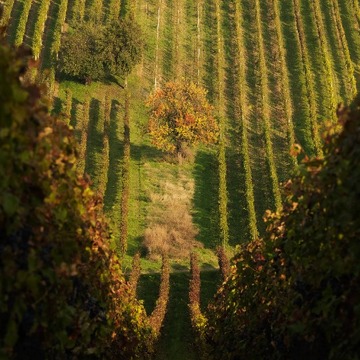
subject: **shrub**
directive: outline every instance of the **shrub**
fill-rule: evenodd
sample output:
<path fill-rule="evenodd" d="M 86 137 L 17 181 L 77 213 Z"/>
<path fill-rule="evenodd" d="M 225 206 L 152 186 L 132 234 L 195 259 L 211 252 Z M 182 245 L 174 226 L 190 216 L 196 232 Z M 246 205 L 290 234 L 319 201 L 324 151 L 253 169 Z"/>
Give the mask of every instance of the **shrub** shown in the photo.
<path fill-rule="evenodd" d="M 218 256 L 218 261 L 220 269 L 222 276 L 223 281 L 225 281 L 230 272 L 230 262 L 227 256 L 224 248 L 220 246 L 218 246 L 216 250 L 217 258 Z"/>
<path fill-rule="evenodd" d="M 159 335 L 166 313 L 169 298 L 170 284 L 170 267 L 168 257 L 164 254 L 162 257 L 162 264 L 160 285 L 159 296 L 156 302 L 155 308 L 149 317 L 149 322 L 153 330 L 157 336 Z"/>
<path fill-rule="evenodd" d="M 152 345 L 153 333 L 148 323 L 144 308 L 137 302 L 125 280 L 116 257 L 109 249 L 110 237 L 107 223 L 102 212 L 101 200 L 94 195 L 87 182 L 77 174 L 75 142 L 71 131 L 63 121 L 49 116 L 47 109 L 48 100 L 41 96 L 41 89 L 36 85 L 22 83 L 23 74 L 28 64 L 28 52 L 22 48 L 12 50 L 0 43 L 0 124 L 1 128 L 0 157 L 0 223 L 0 357 L 26 359 L 49 358 L 82 358 L 91 357 L 107 359 L 118 358 L 145 358 Z"/>
<path fill-rule="evenodd" d="M 357 305 L 360 301 L 359 230 L 360 162 L 360 101 L 352 110 L 340 108 L 338 113 L 342 131 L 331 129 L 325 138 L 324 159 L 305 160 L 294 178 L 286 184 L 284 191 L 286 200 L 282 212 L 274 214 L 268 213 L 268 232 L 263 240 L 256 240 L 242 246 L 242 250 L 237 256 L 230 275 L 218 292 L 208 312 L 208 323 L 205 328 L 206 337 L 216 359 L 231 359 L 249 356 L 254 359 L 301 359 L 305 358 L 322 359 L 353 359 L 357 357 L 360 341 L 358 331 L 360 324 L 360 311 Z"/>

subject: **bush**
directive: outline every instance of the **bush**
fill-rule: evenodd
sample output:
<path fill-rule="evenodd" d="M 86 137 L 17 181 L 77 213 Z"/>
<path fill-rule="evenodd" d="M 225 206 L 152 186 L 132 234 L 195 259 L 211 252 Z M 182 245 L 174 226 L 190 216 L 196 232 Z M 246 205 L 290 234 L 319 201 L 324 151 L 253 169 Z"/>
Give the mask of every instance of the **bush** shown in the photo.
<path fill-rule="evenodd" d="M 164 254 L 162 257 L 162 262 L 161 277 L 159 295 L 158 299 L 157 299 L 155 308 L 149 317 L 149 321 L 153 330 L 158 337 L 166 314 L 169 297 L 170 287 L 170 267 L 168 257 Z"/>
<path fill-rule="evenodd" d="M 342 130 L 330 129 L 325 139 L 324 159 L 306 160 L 300 167 L 296 176 L 286 184 L 284 191 L 286 199 L 282 212 L 274 214 L 268 213 L 268 232 L 263 240 L 256 240 L 242 246 L 242 250 L 237 256 L 228 279 L 219 290 L 208 311 L 208 323 L 205 328 L 207 338 L 215 359 L 249 358 L 254 359 L 354 359 L 358 357 L 360 338 L 358 330 L 360 326 L 360 264 L 358 260 L 360 253 L 359 239 L 360 231 L 359 205 L 360 187 L 360 101 L 353 109 L 339 110 L 338 115 Z"/>
<path fill-rule="evenodd" d="M 0 50 L 0 166 L 0 232 L 0 358 L 32 359 L 79 358 L 92 357 L 105 359 L 118 358 L 144 358 L 151 348 L 153 336 L 144 309 L 135 299 L 121 272 L 119 263 L 109 248 L 110 237 L 107 223 L 101 210 L 101 200 L 94 195 L 87 182 L 76 171 L 75 141 L 71 132 L 64 122 L 50 116 L 47 109 L 48 101 L 41 96 L 41 89 L 35 85 L 22 83 L 21 79 L 28 64 L 29 54 L 22 47 L 14 51 L 1 43 Z"/>

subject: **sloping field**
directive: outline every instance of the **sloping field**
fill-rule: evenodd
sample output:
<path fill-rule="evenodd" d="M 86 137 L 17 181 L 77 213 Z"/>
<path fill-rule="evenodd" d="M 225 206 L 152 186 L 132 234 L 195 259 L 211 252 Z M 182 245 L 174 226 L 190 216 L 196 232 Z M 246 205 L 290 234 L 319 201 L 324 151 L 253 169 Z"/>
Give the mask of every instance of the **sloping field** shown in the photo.
<path fill-rule="evenodd" d="M 262 234 L 265 228 L 262 218 L 266 209 L 276 210 L 281 206 L 280 183 L 287 179 L 297 160 L 288 156 L 293 143 L 300 143 L 306 154 L 321 156 L 321 134 L 326 120 L 332 121 L 337 103 L 350 101 L 356 92 L 359 79 L 360 54 L 359 7 L 357 0 L 291 0 L 286 2 L 277 0 L 136 0 L 131 1 L 107 0 L 6 0 L 2 23 L 10 22 L 7 31 L 8 42 L 15 44 L 25 43 L 33 48 L 54 101 L 53 111 L 65 113 L 79 140 L 80 170 L 89 174 L 100 193 L 104 195 L 106 212 L 113 223 L 114 246 L 118 248 L 121 235 L 128 239 L 128 253 L 130 257 L 140 248 L 145 230 L 154 219 L 154 208 L 170 183 L 176 186 L 174 191 L 189 194 L 174 201 L 186 201 L 194 223 L 199 231 L 197 238 L 204 246 L 199 252 L 203 262 L 215 265 L 215 258 L 209 250 L 223 242 L 233 246 Z M 144 31 L 145 48 L 141 62 L 129 78 L 127 90 L 115 84 L 96 82 L 86 86 L 69 81 L 55 78 L 55 67 L 62 34 L 71 22 L 86 19 L 104 23 L 132 12 Z M 165 81 L 184 79 L 201 84 L 208 90 L 208 96 L 214 106 L 221 129 L 220 146 L 198 149 L 193 163 L 172 163 L 151 145 L 145 132 L 147 112 L 144 102 L 151 91 Z M 144 269 L 158 269 L 158 262 L 143 260 Z M 124 122 L 130 124 L 130 133 L 124 137 Z M 173 259 L 174 263 L 187 264 L 184 259 Z M 130 148 L 130 161 L 125 160 Z M 193 190 L 187 189 L 191 182 Z"/>

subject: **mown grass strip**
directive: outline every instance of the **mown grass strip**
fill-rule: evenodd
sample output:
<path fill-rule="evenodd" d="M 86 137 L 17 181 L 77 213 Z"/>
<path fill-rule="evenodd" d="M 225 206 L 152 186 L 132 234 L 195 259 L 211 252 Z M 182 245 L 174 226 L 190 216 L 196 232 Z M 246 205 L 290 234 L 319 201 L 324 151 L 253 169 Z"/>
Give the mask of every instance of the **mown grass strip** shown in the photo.
<path fill-rule="evenodd" d="M 317 120 L 319 136 L 321 141 L 323 122 L 329 120 L 331 113 L 331 105 L 329 88 L 326 80 L 327 74 L 323 59 L 322 46 L 319 38 L 317 24 L 313 7 L 312 8 L 313 2 L 305 1 L 300 1 L 299 5 L 305 39 L 305 43 L 308 56 L 309 64 L 312 74 L 312 86 L 316 96 L 317 116 Z"/>
<path fill-rule="evenodd" d="M 354 15 L 356 19 L 357 23 L 357 28 L 359 31 L 360 27 L 360 6 L 358 0 L 352 0 L 353 12 Z"/>
<path fill-rule="evenodd" d="M 45 24 L 43 39 L 43 44 L 40 55 L 40 59 L 41 63 L 40 68 L 43 69 L 47 69 L 51 68 L 53 64 L 53 60 L 51 54 L 51 49 L 55 31 L 56 25 L 56 20 L 58 16 L 59 12 L 59 4 L 60 6 L 59 0 L 54 0 L 50 2 L 50 6 L 48 11 L 48 15 Z"/>
<path fill-rule="evenodd" d="M 128 243 L 128 225 L 129 209 L 130 187 L 130 159 L 131 161 L 130 153 L 131 149 L 130 136 L 130 96 L 129 91 L 126 84 L 125 94 L 124 133 L 124 148 L 122 168 L 122 174 L 121 172 L 122 179 L 121 188 L 120 213 L 121 211 L 120 229 L 119 248 L 120 254 L 125 254 L 127 249 Z"/>
<path fill-rule="evenodd" d="M 116 100 L 112 100 L 110 113 L 109 136 L 109 161 L 108 180 L 104 200 L 105 210 L 109 215 L 113 222 L 113 228 L 114 236 L 117 240 L 119 232 L 120 212 L 121 186 L 121 157 L 119 156 L 123 151 L 123 126 L 122 128 L 123 119 L 119 110 L 120 103 Z"/>
<path fill-rule="evenodd" d="M 228 210 L 227 181 L 226 147 L 226 135 L 225 100 L 224 96 L 225 86 L 224 82 L 225 76 L 225 64 L 224 43 L 222 31 L 222 14 L 219 0 L 216 0 L 216 26 L 217 48 L 217 83 L 218 87 L 217 92 L 217 99 L 215 105 L 218 111 L 220 133 L 218 155 L 218 164 L 219 187 L 218 191 L 219 213 L 219 224 L 220 230 L 219 239 L 223 247 L 227 246 L 229 241 Z"/>
<path fill-rule="evenodd" d="M 295 135 L 293 121 L 293 108 L 291 96 L 290 91 L 290 83 L 288 69 L 286 61 L 286 51 L 285 42 L 283 36 L 283 29 L 281 23 L 279 1 L 277 0 L 273 0 L 274 19 L 276 31 L 278 48 L 279 54 L 280 65 L 280 69 L 282 88 L 282 92 L 284 107 L 286 115 L 289 146 L 291 149 L 295 143 Z M 294 165 L 296 165 L 296 160 L 293 156 L 294 161 Z"/>
<path fill-rule="evenodd" d="M 88 140 L 87 145 L 88 149 L 87 153 L 86 162 L 85 173 L 89 174 L 95 189 L 98 189 L 99 183 L 99 178 L 102 171 L 102 152 L 103 144 L 104 122 L 104 101 L 97 98 L 92 98 L 90 103 L 90 107 L 88 133 Z"/>
<path fill-rule="evenodd" d="M 86 100 L 83 105 L 79 105 L 76 113 L 77 129 L 81 131 L 80 135 L 79 152 L 79 156 L 77 165 L 77 169 L 80 174 L 84 174 L 85 170 L 86 162 L 87 142 L 88 134 L 89 119 L 90 105 L 90 101 Z"/>
<path fill-rule="evenodd" d="M 159 85 L 159 76 L 160 78 L 159 69 L 159 65 L 160 59 L 159 61 L 160 53 L 160 30 L 162 11 L 162 0 L 158 0 L 157 15 L 156 39 L 156 41 L 155 60 L 154 81 L 154 88 L 157 89 Z"/>
<path fill-rule="evenodd" d="M 104 110 L 104 126 L 103 139 L 102 160 L 102 164 L 101 168 L 99 172 L 100 172 L 98 183 L 98 190 L 102 197 L 104 197 L 108 181 L 108 175 L 110 160 L 110 145 L 109 138 L 110 124 L 110 120 L 111 102 L 109 97 L 105 97 Z"/>
<path fill-rule="evenodd" d="M 28 17 L 26 24 L 25 31 L 23 39 L 23 44 L 27 45 L 27 46 L 31 47 L 32 39 L 34 34 L 35 28 L 36 23 L 40 6 L 40 1 L 33 1 L 29 12 Z"/>
<path fill-rule="evenodd" d="M 244 19 L 243 25 L 246 32 L 244 30 L 244 45 L 246 49 L 247 59 L 246 82 L 248 90 L 247 99 L 249 107 L 247 123 L 248 148 L 251 173 L 254 184 L 253 188 L 254 196 L 254 204 L 256 213 L 257 227 L 259 234 L 263 234 L 265 230 L 265 225 L 263 221 L 263 215 L 267 209 L 275 209 L 271 177 L 266 148 L 265 129 L 265 124 L 263 111 L 264 101 L 262 91 L 262 74 L 260 67 L 259 33 L 257 25 L 255 1 L 249 0 L 244 0 L 242 4 L 243 17 Z"/>
<path fill-rule="evenodd" d="M 340 15 L 337 0 L 327 0 L 327 4 L 331 12 L 331 16 L 335 26 L 336 36 L 339 46 L 340 53 L 345 65 L 347 82 L 345 82 L 346 86 L 346 100 L 351 101 L 356 94 L 356 82 L 354 74 L 355 70 L 352 62 L 345 34 Z"/>
<path fill-rule="evenodd" d="M 302 66 L 305 80 L 306 94 L 308 108 L 309 122 L 310 127 L 311 131 L 312 139 L 308 139 L 308 143 L 312 143 L 314 147 L 314 151 L 317 156 L 322 156 L 322 145 L 320 137 L 319 132 L 317 121 L 317 98 L 314 87 L 313 73 L 312 72 L 306 42 L 303 23 L 300 8 L 301 0 L 293 0 L 294 11 L 295 17 L 295 22 L 297 33 L 297 38 L 299 45 L 302 62 Z"/>
<path fill-rule="evenodd" d="M 359 66 L 360 62 L 360 30 L 357 15 L 360 14 L 356 12 L 359 10 L 359 4 L 355 5 L 352 0 L 342 0 L 337 3 L 337 9 L 338 9 L 343 28 L 346 41 L 347 41 L 350 55 L 352 61 L 355 66 L 355 68 Z"/>
<path fill-rule="evenodd" d="M 175 0 L 169 0 L 165 1 L 163 9 L 161 9 L 163 16 L 163 27 L 161 23 L 160 25 L 162 30 L 160 34 L 159 42 L 159 47 L 162 51 L 161 52 L 162 56 L 160 56 L 161 66 L 161 78 L 163 82 L 173 81 L 176 74 L 175 67 L 177 59 L 176 58 L 176 51 L 177 47 L 176 40 L 177 36 L 176 31 L 176 6 Z"/>
<path fill-rule="evenodd" d="M 339 93 L 337 88 L 336 79 L 332 65 L 333 61 L 331 53 L 329 50 L 329 46 L 325 31 L 324 24 L 320 7 L 319 0 L 314 0 L 310 2 L 312 12 L 314 16 L 316 27 L 317 32 L 317 36 L 319 40 L 321 53 L 322 63 L 327 91 L 330 98 L 329 107 L 326 112 L 326 115 L 333 119 L 335 122 L 336 116 L 335 111 L 340 98 Z"/>
<path fill-rule="evenodd" d="M 203 43 L 202 34 L 202 30 L 203 8 L 203 0 L 197 0 L 196 9 L 196 18 L 197 16 L 196 26 L 196 66 L 197 84 L 200 85 L 202 76 L 202 65 L 203 67 L 202 60 L 202 47 Z"/>
<path fill-rule="evenodd" d="M 61 36 L 63 24 L 65 23 L 66 16 L 68 3 L 68 0 L 60 0 L 59 8 L 55 23 L 53 37 L 51 44 L 50 50 L 52 61 L 57 60 L 58 56 L 58 53 L 60 49 L 61 41 Z"/>
<path fill-rule="evenodd" d="M 184 29 L 182 36 L 182 72 L 183 76 L 187 81 L 191 81 L 198 84 L 197 71 L 196 49 L 197 35 L 197 1 L 189 0 L 184 0 L 184 9 L 182 13 L 182 17 L 181 22 Z"/>
<path fill-rule="evenodd" d="M 65 117 L 65 121 L 66 121 L 69 126 L 71 122 L 71 115 L 73 100 L 72 96 L 72 92 L 70 89 L 66 89 L 65 92 L 65 101 L 63 106 L 61 110 Z"/>
<path fill-rule="evenodd" d="M 240 151 L 245 175 L 245 187 L 246 207 L 248 212 L 249 232 L 250 239 L 254 239 L 258 236 L 258 232 L 255 207 L 254 192 L 254 188 L 250 164 L 249 145 L 248 141 L 247 120 L 249 113 L 247 94 L 246 73 L 247 69 L 246 58 L 246 51 L 244 43 L 243 11 L 240 2 L 235 2 L 235 26 L 236 46 L 237 54 L 234 60 L 234 64 L 238 72 L 236 88 L 238 94 L 234 105 L 239 123 L 240 131 L 241 147 Z"/>
<path fill-rule="evenodd" d="M 255 0 L 255 17 L 257 33 L 257 41 L 258 39 L 257 49 L 259 53 L 260 88 L 260 93 L 259 95 L 262 99 L 261 104 L 260 102 L 263 123 L 265 138 L 266 155 L 271 179 L 275 209 L 279 211 L 281 207 L 281 198 L 277 173 L 274 159 L 273 148 L 270 131 L 271 131 L 270 112 L 270 104 L 268 72 L 265 56 L 263 34 L 260 6 L 259 0 Z"/>
<path fill-rule="evenodd" d="M 289 154 L 295 142 L 295 137 L 293 119 L 293 109 L 292 100 L 290 94 L 290 84 L 286 61 L 286 51 L 283 37 L 279 11 L 279 3 L 275 0 L 267 0 L 260 3 L 263 32 L 264 50 L 264 54 L 267 67 L 267 72 L 269 92 L 269 106 L 271 125 L 270 137 L 273 147 L 274 160 L 279 181 L 283 181 L 287 179 L 291 170 L 297 164 L 297 159 Z"/>
<path fill-rule="evenodd" d="M 174 53 L 173 60 L 173 66 L 174 72 L 173 77 L 178 80 L 182 78 L 181 67 L 181 56 L 180 52 L 181 36 L 181 24 L 180 26 L 181 16 L 180 14 L 181 10 L 181 5 L 183 6 L 183 4 L 181 4 L 180 6 L 180 0 L 173 0 L 175 1 L 175 5 L 173 8 L 173 21 L 172 26 L 174 30 L 173 53 Z"/>

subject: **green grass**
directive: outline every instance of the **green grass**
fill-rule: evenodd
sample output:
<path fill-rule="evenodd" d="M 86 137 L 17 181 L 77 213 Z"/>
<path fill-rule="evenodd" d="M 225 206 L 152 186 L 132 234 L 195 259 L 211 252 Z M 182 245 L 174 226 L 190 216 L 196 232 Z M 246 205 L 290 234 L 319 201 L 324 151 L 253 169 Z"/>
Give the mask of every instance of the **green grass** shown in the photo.
<path fill-rule="evenodd" d="M 92 98 L 90 104 L 90 117 L 88 131 L 88 142 L 87 147 L 88 147 L 86 163 L 85 172 L 90 175 L 94 185 L 97 188 L 99 178 L 101 170 L 102 154 L 103 140 L 104 122 L 104 118 L 103 99 L 99 100 L 95 98 Z"/>
<path fill-rule="evenodd" d="M 291 99 L 289 95 L 290 89 L 286 72 L 287 68 L 281 52 L 284 51 L 276 26 L 276 14 L 273 1 L 269 1 L 260 2 L 261 10 L 262 24 L 264 28 L 263 35 L 265 54 L 265 58 L 268 68 L 269 102 L 270 102 L 270 121 L 271 127 L 270 136 L 273 147 L 274 159 L 279 182 L 287 180 L 293 164 L 293 160 L 291 159 L 289 154 L 291 143 L 294 141 L 292 111 L 292 106 Z"/>
<path fill-rule="evenodd" d="M 167 314 L 165 320 L 158 345 L 157 350 L 156 360 L 195 360 L 199 358 L 198 354 L 194 350 L 193 336 L 191 330 L 190 316 L 188 306 L 188 296 L 190 275 L 188 271 L 185 272 L 176 272 L 171 274 L 170 279 L 170 296 Z M 148 314 L 154 309 L 159 290 L 160 274 L 147 274 L 140 277 L 138 288 L 138 297 L 144 301 L 144 305 Z M 201 271 L 201 298 L 204 311 L 208 302 L 214 294 L 220 282 L 220 275 L 218 271 L 211 270 Z"/>
<path fill-rule="evenodd" d="M 48 13 L 48 17 L 45 24 L 44 36 L 43 41 L 43 50 L 40 56 L 41 58 L 41 68 L 44 69 L 50 68 L 53 64 L 52 53 L 51 55 L 52 42 L 53 44 L 56 28 L 56 20 L 59 14 L 60 4 L 60 0 L 55 0 L 50 3 L 50 5 Z"/>
<path fill-rule="evenodd" d="M 248 96 L 250 108 L 248 120 L 248 134 L 250 161 L 252 179 L 257 182 L 254 188 L 254 201 L 256 213 L 258 229 L 261 235 L 265 229 L 262 219 L 266 209 L 275 209 L 272 193 L 272 188 L 270 174 L 266 159 L 267 157 L 265 147 L 264 124 L 262 109 L 261 83 L 260 62 L 260 51 L 258 43 L 259 32 L 256 24 L 255 9 L 251 1 L 244 1 L 243 11 L 244 19 L 244 28 L 250 30 L 245 33 L 245 43 L 248 63 L 246 80 L 249 88 Z M 261 182 L 256 181 L 261 178 Z M 250 90 L 255 89 L 255 91 Z"/>
<path fill-rule="evenodd" d="M 291 95 L 293 100 L 294 108 L 294 120 L 295 142 L 301 145 L 304 149 L 306 153 L 312 153 L 312 145 L 309 141 L 311 138 L 311 130 L 308 125 L 309 121 L 308 116 L 306 88 L 305 78 L 303 72 L 302 61 L 296 33 L 293 4 L 292 1 L 286 4 L 282 2 L 280 10 L 281 14 L 281 20 L 283 24 L 285 48 L 286 48 L 287 52 L 286 60 L 289 72 L 290 78 Z"/>
<path fill-rule="evenodd" d="M 201 65 L 202 82 L 209 91 L 208 96 L 213 103 L 220 105 L 220 112 L 226 120 L 226 150 L 228 209 L 231 246 L 251 238 L 248 223 L 251 196 L 250 185 L 245 185 L 251 175 L 255 201 L 256 218 L 261 234 L 264 229 L 261 218 L 266 208 L 274 208 L 272 184 L 270 177 L 261 111 L 260 73 L 254 10 L 249 0 L 241 0 L 244 33 L 241 41 L 245 47 L 245 83 L 242 94 L 246 112 L 244 117 L 239 111 L 240 87 L 237 83 L 240 72 L 234 68 L 234 59 L 241 50 L 236 48 L 234 17 L 235 3 L 221 3 L 220 16 L 220 28 L 216 29 L 216 1 L 202 2 L 200 26 L 201 40 Z M 131 94 L 131 141 L 129 235 L 129 255 L 123 263 L 127 266 L 131 257 L 141 246 L 144 231 L 147 226 L 149 207 L 149 191 L 162 180 L 168 169 L 183 167 L 169 164 L 163 154 L 152 146 L 143 131 L 146 126 L 147 114 L 144 102 L 153 87 L 158 1 L 154 0 L 146 2 L 140 0 L 135 3 L 121 2 L 121 13 L 133 11 L 143 30 L 146 41 L 145 51 L 141 63 L 129 78 L 129 87 Z M 98 119 L 98 101 L 102 101 L 107 94 L 112 100 L 112 118 L 110 128 L 110 164 L 108 174 L 108 184 L 105 194 L 105 209 L 113 225 L 113 236 L 116 242 L 119 220 L 119 200 L 121 196 L 121 176 L 123 89 L 111 82 L 94 82 L 87 86 L 59 77 L 60 84 L 54 111 L 58 111 L 65 102 L 65 88 L 72 92 L 73 100 L 71 125 L 76 126 L 74 115 L 76 104 L 82 103 L 88 98 L 93 99 L 91 105 L 86 170 L 92 177 L 96 186 L 99 169 L 102 163 L 102 121 Z M 197 76 L 197 4 L 190 0 L 162 1 L 159 46 L 159 76 L 164 80 L 171 80 L 183 75 L 190 79 Z M 187 178 L 195 180 L 195 190 L 192 204 L 194 221 L 199 228 L 198 238 L 209 250 L 219 243 L 219 222 L 218 193 L 219 181 L 216 149 L 199 149 L 194 165 L 189 165 L 185 171 Z M 281 92 L 277 89 L 282 78 L 276 75 L 280 70 L 273 47 L 277 36 L 273 27 L 268 24 L 272 19 L 269 7 L 274 5 L 271 1 L 261 2 L 261 23 L 263 28 L 265 61 L 268 69 L 269 104 L 270 108 L 270 140 L 273 147 L 275 167 L 281 181 L 287 179 L 291 166 L 288 154 L 287 120 Z M 296 33 L 293 4 L 281 4 L 280 13 L 286 52 L 286 65 L 290 75 L 291 102 L 295 105 L 293 119 L 296 140 L 311 154 L 311 131 L 308 118 L 306 81 Z M 305 49 L 309 53 L 310 67 L 315 79 L 313 86 L 317 95 L 320 121 L 329 115 L 329 96 L 324 78 L 325 72 L 314 20 L 309 3 L 302 1 L 301 19 L 304 24 L 306 38 Z M 321 2 L 325 33 L 331 55 L 330 64 L 334 70 L 341 95 L 345 97 L 348 75 L 345 61 L 339 52 L 334 21 L 329 10 Z M 341 17 L 351 58 L 356 64 L 359 59 L 359 35 L 353 31 L 355 17 L 350 15 L 350 5 L 344 0 L 339 2 Z M 42 64 L 43 68 L 53 66 L 49 51 L 54 36 L 55 24 L 59 9 L 59 1 L 51 2 L 47 21 Z M 9 30 L 9 41 L 16 32 L 23 2 L 19 0 L 14 5 Z M 247 136 L 250 168 L 246 171 L 244 141 L 240 133 L 245 125 Z M 103 2 L 104 17 L 109 16 L 111 0 Z M 144 259 L 145 269 L 151 271 L 159 266 Z M 75 1 L 70 0 L 67 11 L 68 20 L 73 12 Z M 168 181 L 176 182 L 176 176 L 169 175 Z M 31 18 L 36 15 L 35 6 L 31 12 Z M 32 33 L 29 22 L 28 42 Z M 209 252 L 208 258 L 211 263 L 213 257 Z"/>

